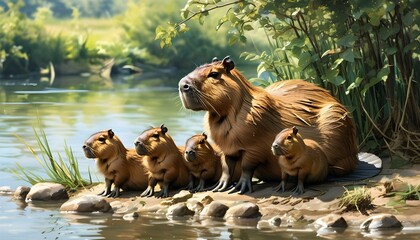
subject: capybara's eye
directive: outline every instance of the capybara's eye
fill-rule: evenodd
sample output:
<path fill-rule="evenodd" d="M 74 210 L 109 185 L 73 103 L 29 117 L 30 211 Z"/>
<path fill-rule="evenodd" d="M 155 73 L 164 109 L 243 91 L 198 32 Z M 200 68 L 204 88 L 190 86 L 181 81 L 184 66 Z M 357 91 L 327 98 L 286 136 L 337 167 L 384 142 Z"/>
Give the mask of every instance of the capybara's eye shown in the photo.
<path fill-rule="evenodd" d="M 201 141 L 200 139 L 199 144 L 203 144 L 204 143 L 204 139 L 202 140 Z"/>
<path fill-rule="evenodd" d="M 99 136 L 98 141 L 103 142 L 107 141 L 106 140 L 104 137 L 100 137 Z"/>
<path fill-rule="evenodd" d="M 218 78 L 220 74 L 217 72 L 210 72 L 208 76 L 209 77 L 214 78 Z"/>
<path fill-rule="evenodd" d="M 155 133 L 157 134 L 153 134 L 152 137 L 155 138 L 159 138 L 159 134 Z"/>
<path fill-rule="evenodd" d="M 293 139 L 292 138 L 292 136 L 290 135 L 286 138 L 289 140 Z"/>

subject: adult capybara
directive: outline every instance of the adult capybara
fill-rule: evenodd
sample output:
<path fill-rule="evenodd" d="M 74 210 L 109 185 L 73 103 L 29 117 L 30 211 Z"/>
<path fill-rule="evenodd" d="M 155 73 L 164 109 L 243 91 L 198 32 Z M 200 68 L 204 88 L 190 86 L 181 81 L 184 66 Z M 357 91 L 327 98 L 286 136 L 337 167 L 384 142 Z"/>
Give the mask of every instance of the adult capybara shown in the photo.
<path fill-rule="evenodd" d="M 143 161 L 145 169 L 146 169 L 149 175 L 149 183 L 148 188 L 140 195 L 143 197 L 149 197 L 154 195 L 154 189 L 157 183 L 161 189 L 161 190 L 158 196 L 164 198 L 169 196 L 169 186 L 180 187 L 186 187 L 189 182 L 189 173 L 184 161 L 183 156 L 184 148 L 178 148 L 173 140 L 168 133 L 168 129 L 162 123 L 161 127 L 148 129 L 141 134 L 135 141 L 135 147 L 137 154 L 142 155 L 144 159 Z"/>
<path fill-rule="evenodd" d="M 203 191 L 206 183 L 216 183 L 219 181 L 223 173 L 225 178 L 230 178 L 229 172 L 226 165 L 225 161 L 225 157 L 223 153 L 218 146 L 210 143 L 207 139 L 207 135 L 204 133 L 200 134 L 194 135 L 187 140 L 185 146 L 184 158 L 187 166 L 190 172 L 190 176 L 193 178 L 190 180 L 189 189 L 195 192 Z M 240 171 L 234 171 L 237 173 L 233 177 L 234 180 L 238 180 Z M 194 188 L 194 183 L 197 178 L 199 181 L 198 185 Z M 229 179 L 225 180 L 229 182 Z"/>
<path fill-rule="evenodd" d="M 145 190 L 148 185 L 148 178 L 142 163 L 142 157 L 138 155 L 134 149 L 126 149 L 121 141 L 114 133 L 111 129 L 98 132 L 90 136 L 84 143 L 83 148 L 84 153 L 87 158 L 94 158 L 99 171 L 105 176 L 106 189 L 100 194 L 109 197 L 118 197 L 120 194 L 120 189 L 127 190 Z M 114 188 L 111 192 L 111 185 L 114 184 Z"/>
<path fill-rule="evenodd" d="M 274 190 L 284 192 L 286 181 L 288 176 L 298 176 L 298 183 L 295 189 L 291 191 L 301 194 L 304 192 L 304 183 L 318 183 L 323 181 L 326 179 L 328 172 L 328 164 L 326 155 L 322 150 L 319 144 L 312 140 L 308 139 L 303 139 L 299 133 L 298 134 L 298 127 L 286 128 L 277 135 L 272 145 L 272 151 L 274 155 L 279 157 L 279 162 L 281 169 L 281 183 Z"/>
<path fill-rule="evenodd" d="M 290 80 L 276 83 L 264 90 L 251 84 L 235 67 L 233 62 L 227 57 L 221 61 L 215 60 L 211 63 L 200 66 L 179 81 L 179 94 L 185 108 L 197 111 L 202 110 L 207 111 L 205 118 L 205 130 L 225 154 L 229 170 L 238 160 L 242 168 L 241 178 L 235 188 L 243 193 L 248 189 L 252 191 L 251 179 L 253 175 L 262 180 L 271 181 L 281 179 L 280 168 L 277 158 L 271 153 L 270 148 L 276 134 L 287 127 L 298 126 L 303 137 L 318 142 L 328 158 L 329 173 L 340 176 L 353 171 L 357 164 L 357 148 L 355 137 L 354 125 L 349 112 L 327 91 L 311 83 L 300 80 Z"/>

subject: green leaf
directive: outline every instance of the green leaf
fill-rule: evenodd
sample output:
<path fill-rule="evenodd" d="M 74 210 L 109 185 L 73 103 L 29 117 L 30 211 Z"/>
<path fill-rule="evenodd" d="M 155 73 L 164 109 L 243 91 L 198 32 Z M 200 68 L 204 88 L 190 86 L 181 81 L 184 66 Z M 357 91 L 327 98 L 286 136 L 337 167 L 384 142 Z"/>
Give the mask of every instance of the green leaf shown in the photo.
<path fill-rule="evenodd" d="M 355 41 L 358 39 L 352 34 L 348 34 L 350 35 L 347 35 L 339 39 L 337 42 L 338 45 L 348 47 L 353 47 L 355 43 Z"/>
<path fill-rule="evenodd" d="M 243 27 L 244 30 L 249 31 L 254 30 L 254 28 L 250 25 L 248 24 Z"/>
<path fill-rule="evenodd" d="M 348 49 L 342 53 L 340 55 L 341 58 L 349 62 L 352 62 L 353 64 L 354 60 L 354 56 L 353 52 L 351 48 Z"/>
<path fill-rule="evenodd" d="M 189 30 L 189 28 L 185 25 L 187 24 L 183 23 L 179 25 L 178 28 L 178 32 L 183 33 Z"/>
<path fill-rule="evenodd" d="M 341 76 L 339 75 L 329 80 L 329 82 L 330 82 L 335 85 L 338 86 L 339 86 L 345 83 L 345 79 Z"/>
<path fill-rule="evenodd" d="M 397 51 L 396 47 L 390 47 L 386 49 L 385 50 L 386 54 L 389 55 L 394 55 Z"/>
<path fill-rule="evenodd" d="M 312 61 L 311 56 L 312 55 L 308 52 L 304 52 L 299 56 L 299 60 L 298 65 L 301 69 L 305 69 L 311 62 Z"/>
<path fill-rule="evenodd" d="M 335 60 L 333 65 L 332 68 L 333 69 L 339 68 L 337 67 L 345 60 L 343 58 L 339 58 Z"/>
<path fill-rule="evenodd" d="M 387 81 L 388 75 L 390 72 L 387 64 L 386 66 L 385 66 L 378 72 L 376 77 L 379 79 L 384 81 L 385 83 L 386 79 Z"/>
<path fill-rule="evenodd" d="M 357 77 L 354 82 L 349 85 L 346 90 L 346 95 L 348 95 L 351 91 L 352 90 L 359 87 L 361 82 L 362 82 L 363 78 L 359 77 Z"/>
<path fill-rule="evenodd" d="M 402 21 L 405 26 L 409 26 L 412 25 L 413 21 L 414 23 L 413 11 L 409 11 L 407 14 L 402 17 Z"/>
<path fill-rule="evenodd" d="M 302 38 L 295 38 L 290 42 L 289 46 L 290 48 L 295 47 L 300 47 L 300 48 L 305 46 L 305 38 L 301 37 Z"/>
<path fill-rule="evenodd" d="M 181 9 L 181 15 L 182 19 L 184 19 L 188 18 L 189 12 L 190 11 L 186 8 L 182 8 L 184 9 Z"/>
<path fill-rule="evenodd" d="M 322 78 L 323 80 L 331 83 L 337 86 L 342 85 L 345 81 L 345 79 L 341 76 L 337 74 L 339 74 L 339 70 L 337 69 L 328 69 L 326 72 L 326 74 L 322 76 Z"/>
<path fill-rule="evenodd" d="M 362 95 L 365 96 L 366 92 L 372 87 L 378 83 L 382 81 L 382 79 L 375 77 L 373 79 L 372 77 L 369 81 L 364 87 L 361 92 Z"/>

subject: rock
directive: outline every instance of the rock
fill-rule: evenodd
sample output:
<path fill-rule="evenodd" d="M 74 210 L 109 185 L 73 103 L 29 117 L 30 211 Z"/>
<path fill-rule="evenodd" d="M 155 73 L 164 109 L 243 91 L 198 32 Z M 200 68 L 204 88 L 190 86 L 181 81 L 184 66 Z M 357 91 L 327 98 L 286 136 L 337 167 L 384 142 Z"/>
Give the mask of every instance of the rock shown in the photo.
<path fill-rule="evenodd" d="M 199 200 L 195 198 L 190 198 L 192 199 L 188 199 L 186 205 L 187 203 L 187 206 L 190 210 L 196 212 L 194 213 L 199 213 L 203 210 L 204 206 L 203 205 Z"/>
<path fill-rule="evenodd" d="M 260 220 L 257 225 L 257 228 L 260 230 L 268 230 L 276 228 L 280 226 L 282 221 L 280 216 L 275 216 L 270 219 L 266 220 Z"/>
<path fill-rule="evenodd" d="M 139 216 L 140 215 L 136 212 L 132 212 L 134 213 L 129 213 L 124 215 L 123 218 L 124 220 L 131 221 L 138 218 Z"/>
<path fill-rule="evenodd" d="M 317 219 L 314 224 L 322 227 L 339 228 L 345 228 L 348 226 L 346 221 L 342 216 L 335 214 L 330 214 L 328 215 Z"/>
<path fill-rule="evenodd" d="M 260 220 L 257 224 L 257 229 L 262 230 L 267 230 L 272 229 L 272 227 L 267 220 Z"/>
<path fill-rule="evenodd" d="M 228 209 L 224 217 L 225 219 L 232 218 L 257 218 L 261 216 L 261 213 L 259 212 L 259 208 L 256 204 L 249 202 L 244 202 L 246 203 L 241 203 L 233 206 Z"/>
<path fill-rule="evenodd" d="M 107 212 L 111 210 L 112 209 L 110 204 L 106 201 L 104 197 L 99 196 L 95 195 L 86 195 L 81 197 L 73 199 L 72 199 L 66 202 L 60 207 L 60 211 L 85 212 Z"/>
<path fill-rule="evenodd" d="M 31 188 L 26 186 L 20 186 L 15 190 L 13 198 L 19 200 L 25 200 Z"/>
<path fill-rule="evenodd" d="M 188 208 L 185 202 L 180 202 L 182 203 L 178 203 L 169 207 L 166 214 L 167 217 L 182 217 L 188 215 L 194 215 L 194 212 L 189 209 Z"/>
<path fill-rule="evenodd" d="M 361 229 L 378 229 L 397 228 L 402 228 L 402 224 L 401 223 L 394 215 L 388 214 L 381 214 L 373 216 L 372 216 L 363 222 L 360 226 Z"/>
<path fill-rule="evenodd" d="M 207 195 L 203 196 L 200 200 L 200 201 L 203 205 L 204 206 L 208 205 L 209 204 L 215 200 L 211 197 L 212 196 Z"/>
<path fill-rule="evenodd" d="M 228 209 L 229 209 L 226 205 L 222 203 L 217 201 L 214 201 L 204 207 L 200 214 L 200 217 L 223 217 Z"/>
<path fill-rule="evenodd" d="M 56 183 L 36 183 L 30 190 L 26 197 L 25 201 L 28 202 L 36 200 L 43 201 L 68 199 L 69 198 L 67 193 L 63 185 Z"/>
<path fill-rule="evenodd" d="M 276 227 L 280 226 L 282 221 L 280 216 L 275 216 L 270 219 L 268 221 L 269 224 Z"/>
<path fill-rule="evenodd" d="M 188 191 L 184 190 L 181 191 L 173 196 L 173 197 L 167 200 L 162 201 L 160 204 L 163 205 L 173 205 L 181 202 L 185 202 L 193 196 L 193 194 Z"/>

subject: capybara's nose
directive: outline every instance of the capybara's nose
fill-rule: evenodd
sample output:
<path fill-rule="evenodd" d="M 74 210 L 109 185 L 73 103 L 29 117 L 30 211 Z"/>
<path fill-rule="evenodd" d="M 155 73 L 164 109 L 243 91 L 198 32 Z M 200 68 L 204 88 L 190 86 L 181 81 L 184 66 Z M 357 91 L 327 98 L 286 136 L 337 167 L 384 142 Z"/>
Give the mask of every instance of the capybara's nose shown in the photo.
<path fill-rule="evenodd" d="M 134 144 L 136 147 L 141 143 L 139 141 L 135 141 Z"/>
<path fill-rule="evenodd" d="M 188 161 L 192 161 L 196 159 L 196 155 L 194 150 L 186 150 L 185 153 L 186 158 Z"/>
<path fill-rule="evenodd" d="M 274 155 L 276 156 L 281 155 L 281 151 L 282 152 L 280 147 L 279 144 L 275 143 L 273 143 L 271 149 L 271 150 L 273 154 Z"/>
<path fill-rule="evenodd" d="M 185 77 L 181 79 L 179 83 L 179 91 L 187 92 L 188 91 L 191 89 L 191 84 L 190 80 L 186 77 Z"/>

